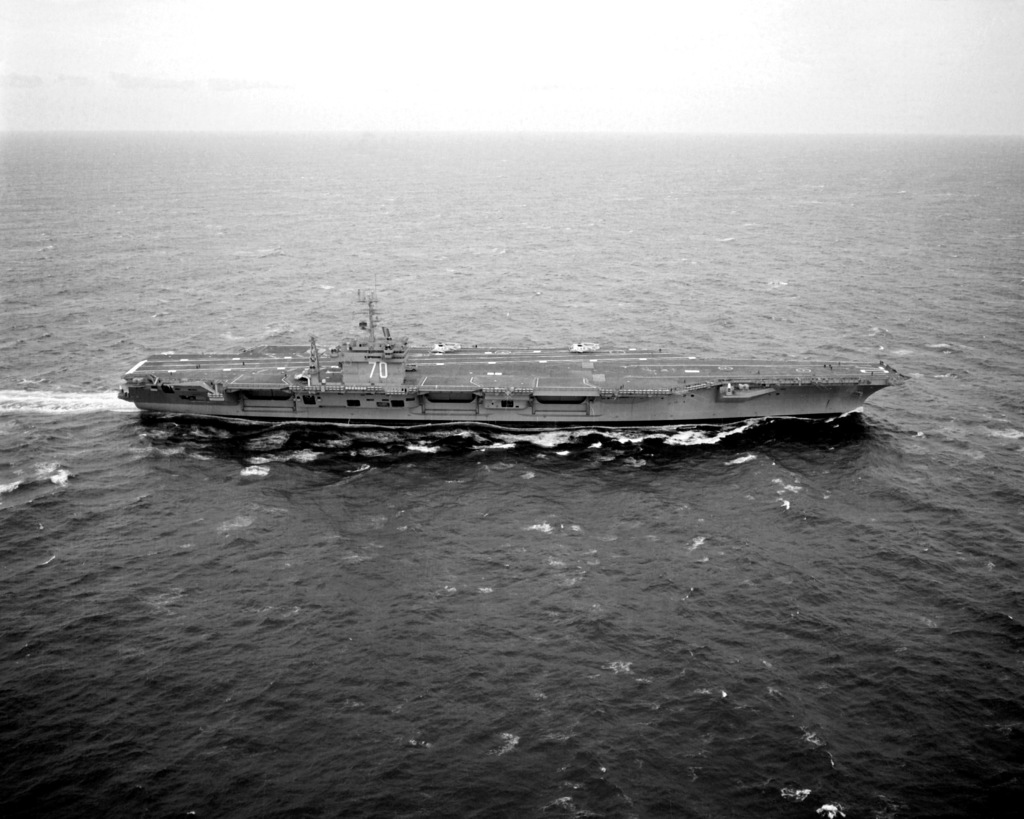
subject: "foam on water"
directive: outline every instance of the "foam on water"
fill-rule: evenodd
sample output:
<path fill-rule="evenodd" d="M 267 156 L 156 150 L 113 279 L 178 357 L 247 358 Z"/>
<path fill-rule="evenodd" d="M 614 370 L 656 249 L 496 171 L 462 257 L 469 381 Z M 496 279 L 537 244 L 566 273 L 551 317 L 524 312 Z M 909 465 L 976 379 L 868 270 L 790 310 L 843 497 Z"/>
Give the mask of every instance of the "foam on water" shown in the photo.
<path fill-rule="evenodd" d="M 1016 440 L 1024 438 L 1024 431 L 1010 428 L 1005 429 L 989 430 L 990 436 L 1012 440 Z"/>
<path fill-rule="evenodd" d="M 115 392 L 88 393 L 30 390 L 0 390 L 0 413 L 25 414 L 55 414 L 105 412 L 137 413 L 138 409 L 134 405 L 119 398 Z"/>
<path fill-rule="evenodd" d="M 737 465 L 749 462 L 757 459 L 757 454 L 747 454 L 728 461 L 725 463 L 728 465 Z"/>
<path fill-rule="evenodd" d="M 440 445 L 428 445 L 421 442 L 419 443 L 411 443 L 407 445 L 407 450 L 414 452 L 418 452 L 426 454 L 430 454 L 438 452 L 440 449 Z"/>
<path fill-rule="evenodd" d="M 287 430 L 275 430 L 248 442 L 248 449 L 255 451 L 267 451 L 279 449 L 288 441 L 290 434 Z"/>
<path fill-rule="evenodd" d="M 0 483 L 0 495 L 11 494 L 23 488 L 44 486 L 48 483 L 58 487 L 65 487 L 73 475 L 67 468 L 56 462 L 40 462 L 28 468 L 16 469 L 13 474 L 16 480 Z"/>
<path fill-rule="evenodd" d="M 254 517 L 247 515 L 239 515 L 220 524 L 217 528 L 217 532 L 225 533 L 236 530 L 250 527 L 254 522 Z"/>
<path fill-rule="evenodd" d="M 501 746 L 488 752 L 493 755 L 500 756 L 504 755 L 514 750 L 518 745 L 520 741 L 520 737 L 510 732 L 504 732 L 499 735 L 502 742 Z"/>
<path fill-rule="evenodd" d="M 675 446 L 706 446 L 716 444 L 729 437 L 741 434 L 753 428 L 762 422 L 758 418 L 733 425 L 712 429 L 699 428 L 683 429 L 665 439 L 666 443 Z"/>
<path fill-rule="evenodd" d="M 714 445 L 731 436 L 745 433 L 763 423 L 763 419 L 752 419 L 716 427 L 692 427 L 688 426 L 663 428 L 656 427 L 615 430 L 594 428 L 550 430 L 539 432 L 494 433 L 499 442 L 484 445 L 478 448 L 511 448 L 519 444 L 527 444 L 546 449 L 557 449 L 555 454 L 564 455 L 569 451 L 556 448 L 574 445 L 584 439 L 595 437 L 601 439 L 587 444 L 588 449 L 602 449 L 604 441 L 625 445 L 641 445 L 649 441 L 661 442 L 674 446 L 699 446 Z"/>

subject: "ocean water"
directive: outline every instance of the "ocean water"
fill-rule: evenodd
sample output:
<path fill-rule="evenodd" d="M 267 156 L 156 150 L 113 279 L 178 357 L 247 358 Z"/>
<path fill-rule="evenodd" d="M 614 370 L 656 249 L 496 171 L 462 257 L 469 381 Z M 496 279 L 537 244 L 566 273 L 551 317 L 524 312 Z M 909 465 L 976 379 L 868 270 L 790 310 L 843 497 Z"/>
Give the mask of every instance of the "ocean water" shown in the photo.
<path fill-rule="evenodd" d="M 0 812 L 9 817 L 942 817 L 1016 817 L 1024 789 L 1024 140 L 985 139 L 18 134 L 0 138 Z M 120 374 L 150 351 L 223 349 L 340 336 L 356 312 L 355 289 L 376 286 L 390 327 L 418 342 L 565 344 L 581 339 L 736 355 L 883 358 L 911 380 L 875 395 L 862 412 L 831 421 L 774 420 L 721 427 L 509 434 L 498 430 L 385 431 L 288 424 L 219 423 L 144 416 L 115 397 Z"/>

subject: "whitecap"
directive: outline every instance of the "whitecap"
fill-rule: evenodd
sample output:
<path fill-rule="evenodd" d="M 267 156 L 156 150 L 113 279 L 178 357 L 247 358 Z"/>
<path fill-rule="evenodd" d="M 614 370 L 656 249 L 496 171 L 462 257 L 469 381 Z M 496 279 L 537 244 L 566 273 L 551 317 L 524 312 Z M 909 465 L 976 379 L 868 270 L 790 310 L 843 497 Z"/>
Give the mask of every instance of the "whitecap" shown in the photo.
<path fill-rule="evenodd" d="M 837 816 L 842 817 L 846 816 L 841 805 L 837 803 L 838 804 L 825 804 L 816 810 L 816 814 L 826 817 L 826 819 L 836 819 Z"/>
<path fill-rule="evenodd" d="M 64 468 L 57 462 L 43 462 L 34 465 L 34 470 L 33 481 L 44 482 L 49 482 L 58 486 L 63 486 L 67 484 L 70 474 L 68 470 Z"/>
<path fill-rule="evenodd" d="M 263 436 L 248 443 L 248 449 L 256 451 L 265 451 L 279 448 L 287 442 L 290 436 L 287 431 L 281 430 Z"/>
<path fill-rule="evenodd" d="M 525 527 L 525 530 L 530 531 L 539 531 L 545 533 L 549 533 L 553 531 L 553 527 L 545 521 L 540 523 Z"/>
<path fill-rule="evenodd" d="M 615 441 L 620 445 L 635 444 L 640 444 L 651 438 L 658 438 L 663 439 L 666 437 L 664 433 L 653 435 L 649 433 L 620 433 L 613 436 Z"/>
<path fill-rule="evenodd" d="M 247 528 L 253 524 L 254 518 L 250 516 L 239 515 L 232 519 L 223 523 L 217 527 L 217 531 L 223 533 L 242 528 Z"/>
<path fill-rule="evenodd" d="M 616 674 L 622 673 L 627 674 L 632 674 L 631 667 L 633 662 L 618 661 L 614 661 L 604 667 L 605 669 L 613 671 Z"/>
<path fill-rule="evenodd" d="M 540 447 L 547 448 L 553 448 L 568 442 L 572 433 L 561 431 L 551 431 L 528 436 L 525 438 Z"/>
<path fill-rule="evenodd" d="M 726 461 L 726 465 L 736 465 L 748 462 L 757 459 L 757 454 L 747 454 L 736 458 L 727 462 Z"/>
<path fill-rule="evenodd" d="M 777 490 L 777 494 L 781 494 L 784 492 L 798 493 L 802 491 L 802 487 L 794 485 L 785 484 L 781 478 L 775 478 L 772 482 L 781 486 L 781 488 Z"/>
<path fill-rule="evenodd" d="M 796 802 L 803 802 L 811 793 L 811 789 L 801 789 L 786 787 L 781 789 L 781 797 Z"/>
<path fill-rule="evenodd" d="M 245 477 L 264 477 L 269 474 L 270 468 L 264 465 L 253 465 L 251 466 L 245 467 L 241 470 L 240 474 Z"/>
<path fill-rule="evenodd" d="M 819 747 L 825 743 L 814 732 L 805 730 L 802 739 L 815 747 Z"/>
<path fill-rule="evenodd" d="M 989 430 L 989 434 L 993 437 L 1015 440 L 1022 438 L 1024 438 L 1024 432 L 1010 428 L 1003 430 Z"/>
<path fill-rule="evenodd" d="M 706 540 L 705 536 L 699 536 L 694 538 L 689 549 L 690 552 L 694 551 L 698 548 L 703 545 Z"/>
<path fill-rule="evenodd" d="M 65 486 L 69 480 L 70 474 L 66 469 L 59 469 L 47 478 L 52 483 L 59 486 Z"/>
<path fill-rule="evenodd" d="M 726 438 L 736 434 L 742 433 L 754 426 L 758 421 L 754 419 L 732 427 L 723 428 L 713 431 L 697 428 L 682 429 L 667 438 L 665 442 L 672 445 L 679 446 L 708 445 L 715 444 Z"/>
<path fill-rule="evenodd" d="M 421 444 L 408 444 L 406 448 L 410 451 L 425 453 L 429 454 L 438 452 L 440 450 L 440 446 L 432 446 L 419 443 Z"/>
<path fill-rule="evenodd" d="M 174 588 L 169 591 L 151 596 L 145 599 L 146 603 L 156 610 L 162 613 L 168 613 L 171 606 L 181 600 L 184 594 L 184 590 L 180 588 Z"/>
<path fill-rule="evenodd" d="M 513 750 L 519 743 L 520 737 L 515 735 L 510 732 L 504 732 L 499 735 L 504 744 L 499 748 L 488 752 L 492 755 L 503 755 Z"/>

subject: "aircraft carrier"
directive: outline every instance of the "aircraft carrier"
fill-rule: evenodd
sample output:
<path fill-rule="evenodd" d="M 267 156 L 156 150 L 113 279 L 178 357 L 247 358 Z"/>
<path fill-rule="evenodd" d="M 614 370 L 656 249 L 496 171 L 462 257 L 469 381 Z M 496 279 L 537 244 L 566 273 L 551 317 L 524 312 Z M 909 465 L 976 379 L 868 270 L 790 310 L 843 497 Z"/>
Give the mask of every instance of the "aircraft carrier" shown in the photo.
<path fill-rule="evenodd" d="M 376 426 L 491 425 L 504 428 L 648 426 L 717 423 L 764 417 L 829 417 L 858 410 L 874 392 L 906 379 L 887 364 L 840 361 L 709 359 L 668 352 L 627 348 L 600 349 L 596 344 L 576 343 L 561 349 L 529 349 L 443 343 L 421 348 L 410 346 L 407 338 L 395 338 L 381 322 L 374 292 L 358 295 L 368 311 L 355 334 L 334 345 L 321 346 L 314 337 L 308 345 L 268 345 L 232 353 L 163 353 L 145 358 L 124 374 L 119 396 L 146 412 L 270 421 L 324 422 Z"/>

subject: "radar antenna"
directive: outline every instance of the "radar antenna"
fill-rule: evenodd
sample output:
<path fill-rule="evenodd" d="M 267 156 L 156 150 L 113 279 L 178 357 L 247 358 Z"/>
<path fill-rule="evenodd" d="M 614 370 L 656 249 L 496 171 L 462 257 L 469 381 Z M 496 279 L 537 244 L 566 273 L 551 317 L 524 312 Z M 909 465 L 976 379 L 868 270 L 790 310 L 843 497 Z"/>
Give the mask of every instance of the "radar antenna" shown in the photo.
<path fill-rule="evenodd" d="M 367 305 L 368 319 L 368 324 L 367 329 L 369 334 L 370 344 L 376 343 L 376 329 L 379 316 L 376 311 L 376 306 L 377 298 L 375 290 L 363 291 L 365 290 L 358 290 L 358 300 Z"/>

